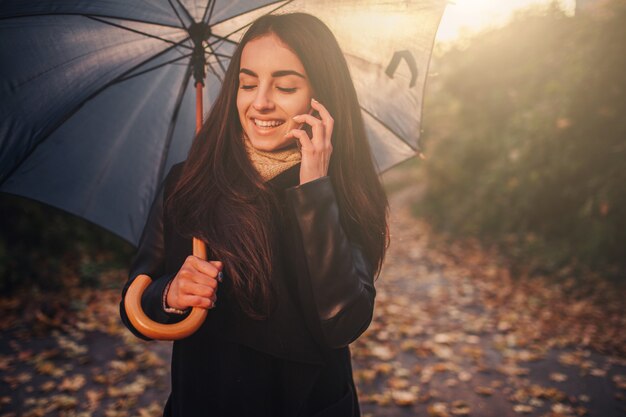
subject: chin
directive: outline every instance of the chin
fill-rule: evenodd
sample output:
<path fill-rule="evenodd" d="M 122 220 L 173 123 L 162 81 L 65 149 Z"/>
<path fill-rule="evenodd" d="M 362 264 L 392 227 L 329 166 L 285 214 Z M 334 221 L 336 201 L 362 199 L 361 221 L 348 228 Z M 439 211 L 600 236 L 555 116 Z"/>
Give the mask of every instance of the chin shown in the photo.
<path fill-rule="evenodd" d="M 251 145 L 256 149 L 262 151 L 270 152 L 274 151 L 281 150 L 291 147 L 295 147 L 297 146 L 294 139 L 291 138 L 285 141 L 285 140 L 266 138 L 259 139 L 248 136 L 250 140 Z"/>

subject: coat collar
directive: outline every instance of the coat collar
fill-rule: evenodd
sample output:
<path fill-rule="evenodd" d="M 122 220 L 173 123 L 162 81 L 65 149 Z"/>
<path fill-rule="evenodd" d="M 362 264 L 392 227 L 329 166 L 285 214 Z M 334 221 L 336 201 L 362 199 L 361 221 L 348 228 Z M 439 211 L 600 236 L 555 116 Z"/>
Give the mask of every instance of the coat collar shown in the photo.
<path fill-rule="evenodd" d="M 299 178 L 301 163 L 299 163 L 284 171 L 278 175 L 268 181 L 267 183 L 271 188 L 279 190 L 283 190 L 290 187 L 295 186 L 299 184 Z"/>

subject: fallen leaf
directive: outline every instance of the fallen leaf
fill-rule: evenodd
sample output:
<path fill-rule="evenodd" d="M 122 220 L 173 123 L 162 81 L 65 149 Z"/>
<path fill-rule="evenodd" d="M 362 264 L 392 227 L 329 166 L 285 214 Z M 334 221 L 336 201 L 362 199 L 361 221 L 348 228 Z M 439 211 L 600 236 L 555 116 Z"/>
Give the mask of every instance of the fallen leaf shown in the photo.
<path fill-rule="evenodd" d="M 534 408 L 528 405 L 521 404 L 517 404 L 513 406 L 513 411 L 517 413 L 524 414 L 532 413 L 534 410 Z"/>
<path fill-rule="evenodd" d="M 59 389 L 63 391 L 68 391 L 75 392 L 79 390 L 84 386 L 86 382 L 86 378 L 82 375 L 78 374 L 73 376 L 64 378 L 60 385 L 59 384 Z"/>
<path fill-rule="evenodd" d="M 493 395 L 494 391 L 494 389 L 490 387 L 481 386 L 477 386 L 474 390 L 477 394 L 485 396 L 489 396 Z"/>
<path fill-rule="evenodd" d="M 429 416 L 434 417 L 449 417 L 450 415 L 448 412 L 447 405 L 444 403 L 440 402 L 436 402 L 428 406 L 427 409 Z"/>
<path fill-rule="evenodd" d="M 451 406 L 450 412 L 454 415 L 456 415 L 465 416 L 470 414 L 470 407 L 467 403 L 463 401 L 457 400 L 452 403 Z"/>
<path fill-rule="evenodd" d="M 459 372 L 458 377 L 459 380 L 465 382 L 470 381 L 472 378 L 472 374 L 468 372 L 464 371 L 460 371 L 462 372 Z"/>
<path fill-rule="evenodd" d="M 388 386 L 393 389 L 402 389 L 407 388 L 410 384 L 409 380 L 408 380 L 404 378 L 397 378 L 393 377 L 395 378 L 390 378 L 387 382 Z"/>
<path fill-rule="evenodd" d="M 566 374 L 558 373 L 554 372 L 556 373 L 550 373 L 549 377 L 550 379 L 550 380 L 558 382 L 563 382 L 567 380 L 567 376 Z"/>
<path fill-rule="evenodd" d="M 403 406 L 409 406 L 417 402 L 417 395 L 411 391 L 401 390 L 391 390 L 391 396 L 393 401 L 396 405 Z"/>

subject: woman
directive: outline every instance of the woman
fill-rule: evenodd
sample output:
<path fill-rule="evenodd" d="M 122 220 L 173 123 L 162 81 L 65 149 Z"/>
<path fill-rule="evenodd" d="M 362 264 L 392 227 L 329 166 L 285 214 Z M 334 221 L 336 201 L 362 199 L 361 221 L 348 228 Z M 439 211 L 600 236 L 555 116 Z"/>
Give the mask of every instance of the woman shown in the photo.
<path fill-rule="evenodd" d="M 129 322 L 122 303 L 128 287 L 138 274 L 148 274 L 154 280 L 143 294 L 142 305 L 149 318 L 166 324 L 181 321 L 194 305 L 210 309 L 206 321 L 194 335 L 174 342 L 172 357 L 172 391 L 165 408 L 165 416 L 360 416 L 351 368 L 349 344 L 365 331 L 372 318 L 375 297 L 374 276 L 379 273 L 388 241 L 387 201 L 372 161 L 354 88 L 345 61 L 333 34 L 320 20 L 304 13 L 262 16 L 248 29 L 232 58 L 219 95 L 207 119 L 193 143 L 186 161 L 171 168 L 152 207 L 120 304 L 122 321 L 138 336 L 144 338 Z M 209 262 L 190 256 L 193 235 L 206 242 Z"/>

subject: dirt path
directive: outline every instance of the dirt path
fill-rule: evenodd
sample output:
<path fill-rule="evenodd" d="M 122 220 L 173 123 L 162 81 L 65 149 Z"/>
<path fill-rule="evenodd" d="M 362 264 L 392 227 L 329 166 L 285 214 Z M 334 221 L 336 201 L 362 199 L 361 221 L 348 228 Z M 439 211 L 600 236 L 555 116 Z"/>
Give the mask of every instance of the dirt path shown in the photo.
<path fill-rule="evenodd" d="M 626 415 L 626 362 L 608 354 L 601 354 L 591 349 L 591 338 L 602 338 L 602 332 L 613 333 L 620 327 L 602 326 L 594 321 L 602 317 L 612 319 L 615 326 L 624 326 L 623 304 L 618 297 L 608 301 L 607 311 L 598 311 L 589 300 L 578 300 L 573 307 L 565 299 L 564 289 L 545 286 L 542 280 L 516 283 L 506 269 L 477 247 L 453 247 L 448 251 L 441 251 L 441 243 L 432 241 L 432 234 L 424 222 L 415 220 L 410 213 L 410 208 L 419 194 L 413 187 L 394 193 L 391 198 L 391 222 L 392 242 L 383 272 L 377 284 L 377 301 L 374 321 L 366 333 L 352 346 L 355 372 L 364 416 L 439 416 L 468 415 L 485 417 L 528 416 L 590 416 L 605 417 Z M 617 317 L 610 316 L 613 308 Z"/>
<path fill-rule="evenodd" d="M 623 329 L 626 322 L 622 298 L 599 283 L 590 291 L 578 291 L 567 279 L 555 286 L 542 279 L 515 279 L 507 272 L 506 263 L 472 243 L 443 245 L 424 223 L 410 216 L 410 206 L 420 190 L 402 187 L 392 194 L 391 245 L 383 272 L 378 280 L 375 319 L 366 333 L 351 346 L 363 416 L 441 416 L 467 415 L 480 417 L 535 416 L 580 416 L 609 417 L 626 415 L 626 367 Z M 169 390 L 169 342 L 141 342 L 120 325 L 117 310 L 120 284 L 124 271 L 107 278 L 113 283 L 110 289 L 80 290 L 64 296 L 76 300 L 72 310 L 55 309 L 55 302 L 44 295 L 26 302 L 24 297 L 0 298 L 4 321 L 0 325 L 0 417 L 78 416 L 141 417 L 160 416 Z"/>

